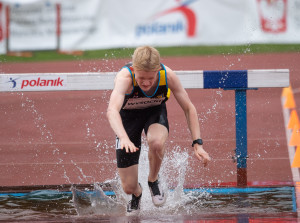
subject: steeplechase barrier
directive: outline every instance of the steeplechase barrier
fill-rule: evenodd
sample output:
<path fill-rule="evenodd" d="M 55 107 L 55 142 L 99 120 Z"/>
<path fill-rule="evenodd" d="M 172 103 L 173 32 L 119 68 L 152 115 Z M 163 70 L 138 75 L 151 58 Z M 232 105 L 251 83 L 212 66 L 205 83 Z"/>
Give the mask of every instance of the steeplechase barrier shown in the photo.
<path fill-rule="evenodd" d="M 247 98 L 246 91 L 261 88 L 278 88 L 289 87 L 290 83 L 289 78 L 289 69 L 266 69 L 264 70 L 234 70 L 212 71 L 204 71 L 200 70 L 190 71 L 175 71 L 181 81 L 184 88 L 189 89 L 214 89 L 235 90 L 235 107 L 236 129 L 236 140 L 235 159 L 237 163 L 237 186 L 243 187 L 247 185 Z M 116 72 L 100 72 L 98 73 L 31 73 L 9 74 L 0 74 L 0 92 L 15 92 L 38 91 L 56 91 L 109 90 L 113 89 Z"/>

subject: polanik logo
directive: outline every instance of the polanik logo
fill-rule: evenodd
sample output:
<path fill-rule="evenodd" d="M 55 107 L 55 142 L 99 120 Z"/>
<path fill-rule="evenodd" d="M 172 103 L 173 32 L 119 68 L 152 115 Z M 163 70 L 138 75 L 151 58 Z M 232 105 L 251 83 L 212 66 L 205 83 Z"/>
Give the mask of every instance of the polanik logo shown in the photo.
<path fill-rule="evenodd" d="M 14 78 L 14 79 L 10 77 L 9 81 L 7 82 L 12 84 L 11 87 L 11 88 L 15 88 L 17 84 L 16 80 L 20 78 Z"/>
<path fill-rule="evenodd" d="M 197 21 L 195 12 L 188 6 L 198 0 L 186 0 L 182 2 L 180 0 L 176 0 L 179 4 L 179 6 L 175 7 L 159 12 L 150 18 L 152 23 L 137 25 L 136 30 L 136 36 L 140 37 L 144 35 L 171 34 L 169 33 L 175 34 L 179 33 L 186 32 L 186 36 L 190 38 L 196 36 L 196 25 Z M 172 20 L 168 20 L 171 22 L 158 22 L 157 20 L 166 16 L 175 13 L 179 13 L 184 16 L 185 21 L 182 19 Z"/>
<path fill-rule="evenodd" d="M 23 90 L 27 91 L 34 90 L 40 89 L 38 90 L 47 89 L 59 89 L 67 87 L 65 82 L 66 78 L 65 76 L 34 76 L 19 76 L 17 77 L 7 77 L 5 82 L 4 80 L 6 87 L 4 87 L 8 90 L 18 91 L 19 90 L 23 91 Z"/>

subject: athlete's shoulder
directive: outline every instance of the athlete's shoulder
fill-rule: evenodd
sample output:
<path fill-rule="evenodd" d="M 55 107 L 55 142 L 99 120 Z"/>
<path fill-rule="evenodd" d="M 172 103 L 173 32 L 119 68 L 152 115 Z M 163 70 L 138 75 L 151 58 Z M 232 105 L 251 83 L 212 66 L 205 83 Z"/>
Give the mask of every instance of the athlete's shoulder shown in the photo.
<path fill-rule="evenodd" d="M 161 62 L 161 66 L 168 72 L 168 71 L 172 71 L 172 69 L 166 65 L 162 63 Z"/>
<path fill-rule="evenodd" d="M 130 69 L 126 66 L 122 67 L 118 73 L 117 72 L 116 78 L 127 79 L 131 79 L 131 73 Z"/>
<path fill-rule="evenodd" d="M 180 88 L 182 86 L 178 77 L 176 74 L 177 73 L 170 68 L 166 66 L 165 67 L 167 74 L 167 78 L 168 86 L 173 92 L 176 89 Z"/>
<path fill-rule="evenodd" d="M 175 72 L 170 68 L 168 66 L 164 65 L 164 67 L 166 71 L 168 80 L 170 79 L 168 78 L 171 78 L 175 75 L 176 76 Z"/>
<path fill-rule="evenodd" d="M 130 90 L 127 90 L 132 88 L 132 77 L 130 71 L 125 67 L 123 67 L 117 74 L 114 80 L 114 89 L 117 90 L 122 91 L 120 92 L 126 93 L 128 91 Z"/>

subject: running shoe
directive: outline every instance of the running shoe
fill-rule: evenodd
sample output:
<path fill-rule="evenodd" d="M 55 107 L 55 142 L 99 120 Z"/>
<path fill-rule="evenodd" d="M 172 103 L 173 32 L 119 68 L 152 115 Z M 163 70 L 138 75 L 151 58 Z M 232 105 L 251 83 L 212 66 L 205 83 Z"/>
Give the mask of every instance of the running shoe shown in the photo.
<path fill-rule="evenodd" d="M 142 192 L 138 197 L 133 194 L 132 195 L 132 199 L 128 202 L 127 207 L 127 213 L 132 213 L 136 212 L 140 210 L 140 206 L 142 194 Z M 142 189 L 141 185 L 139 184 L 141 188 Z"/>
<path fill-rule="evenodd" d="M 159 180 L 154 181 L 156 182 L 149 182 L 148 180 L 148 183 L 152 199 L 153 204 L 156 206 L 162 206 L 166 201 L 166 195 L 162 188 L 161 184 Z"/>

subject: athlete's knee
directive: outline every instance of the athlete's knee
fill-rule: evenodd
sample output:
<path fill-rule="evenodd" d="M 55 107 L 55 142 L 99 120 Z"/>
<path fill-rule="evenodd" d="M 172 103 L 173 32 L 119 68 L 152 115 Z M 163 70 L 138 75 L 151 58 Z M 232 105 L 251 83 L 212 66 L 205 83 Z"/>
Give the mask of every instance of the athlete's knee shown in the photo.
<path fill-rule="evenodd" d="M 134 194 L 135 193 L 137 188 L 135 188 L 137 187 L 129 184 L 121 186 L 123 187 L 123 191 L 127 194 Z"/>
<path fill-rule="evenodd" d="M 164 140 L 158 138 L 156 139 L 152 139 L 148 140 L 148 144 L 150 149 L 153 151 L 160 151 L 164 149 L 164 144 L 165 144 Z"/>

